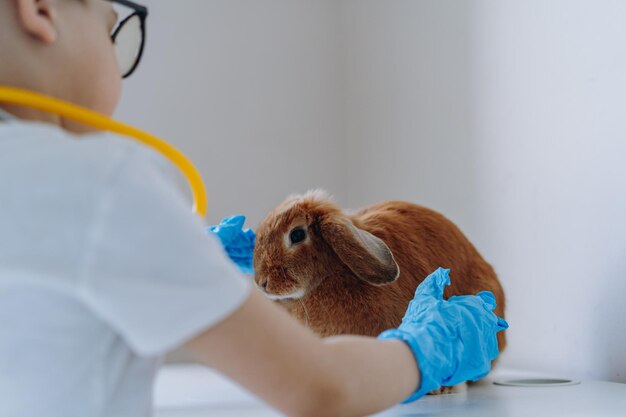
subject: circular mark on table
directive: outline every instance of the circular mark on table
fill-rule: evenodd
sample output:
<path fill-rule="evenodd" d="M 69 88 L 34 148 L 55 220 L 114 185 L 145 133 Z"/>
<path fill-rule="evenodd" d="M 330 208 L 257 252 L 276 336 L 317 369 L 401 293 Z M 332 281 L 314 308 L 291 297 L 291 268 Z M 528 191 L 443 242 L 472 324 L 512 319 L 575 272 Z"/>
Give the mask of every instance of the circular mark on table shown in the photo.
<path fill-rule="evenodd" d="M 505 386 L 524 387 L 544 387 L 567 386 L 576 385 L 581 383 L 580 381 L 558 378 L 522 378 L 518 379 L 496 379 L 493 384 Z"/>

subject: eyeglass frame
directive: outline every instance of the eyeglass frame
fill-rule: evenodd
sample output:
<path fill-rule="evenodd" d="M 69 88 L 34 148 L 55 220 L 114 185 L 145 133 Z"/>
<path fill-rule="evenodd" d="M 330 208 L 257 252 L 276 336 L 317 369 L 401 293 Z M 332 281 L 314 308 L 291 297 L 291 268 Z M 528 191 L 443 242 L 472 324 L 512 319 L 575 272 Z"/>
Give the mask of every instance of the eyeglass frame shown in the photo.
<path fill-rule="evenodd" d="M 135 16 L 139 17 L 142 36 L 141 45 L 134 63 L 132 67 L 124 74 L 121 75 L 123 79 L 127 78 L 134 73 L 140 62 L 143 55 L 146 38 L 146 21 L 148 14 L 148 8 L 129 0 L 106 0 L 126 7 L 127 7 L 133 10 L 133 12 L 118 24 L 111 36 L 111 40 L 115 44 L 117 36 L 123 27 L 129 20 Z"/>

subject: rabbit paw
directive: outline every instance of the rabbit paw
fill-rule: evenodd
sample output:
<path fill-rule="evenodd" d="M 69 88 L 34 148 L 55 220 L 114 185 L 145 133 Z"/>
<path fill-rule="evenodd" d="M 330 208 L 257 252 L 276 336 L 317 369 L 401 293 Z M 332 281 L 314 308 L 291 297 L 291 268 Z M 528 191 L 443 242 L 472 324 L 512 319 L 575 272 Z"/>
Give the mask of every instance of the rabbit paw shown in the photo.
<path fill-rule="evenodd" d="M 439 395 L 454 394 L 464 392 L 466 389 L 466 383 L 462 383 L 454 386 L 444 386 L 437 389 L 429 392 L 428 395 Z"/>

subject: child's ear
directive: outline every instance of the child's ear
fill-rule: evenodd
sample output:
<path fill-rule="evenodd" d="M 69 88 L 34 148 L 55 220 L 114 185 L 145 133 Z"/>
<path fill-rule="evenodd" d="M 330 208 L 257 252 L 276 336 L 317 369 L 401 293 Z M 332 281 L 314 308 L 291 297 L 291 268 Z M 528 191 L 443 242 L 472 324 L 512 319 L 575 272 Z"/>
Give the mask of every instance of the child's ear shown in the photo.
<path fill-rule="evenodd" d="M 54 8 L 54 0 L 15 0 L 18 18 L 21 26 L 30 36 L 42 42 L 49 44 L 55 42 L 57 38 L 57 30 L 55 26 L 56 11 Z"/>

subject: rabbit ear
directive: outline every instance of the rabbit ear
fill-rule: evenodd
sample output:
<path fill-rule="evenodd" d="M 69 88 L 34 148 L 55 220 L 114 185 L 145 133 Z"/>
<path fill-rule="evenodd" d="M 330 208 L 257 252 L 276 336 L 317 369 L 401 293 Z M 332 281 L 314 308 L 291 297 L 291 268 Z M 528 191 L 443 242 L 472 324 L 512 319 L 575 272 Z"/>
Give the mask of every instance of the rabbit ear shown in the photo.
<path fill-rule="evenodd" d="M 393 282 L 398 278 L 400 270 L 389 247 L 379 238 L 370 233 L 356 227 L 350 219 L 340 215 L 325 216 L 319 223 L 319 232 L 324 240 L 328 243 L 344 264 L 350 268 L 359 278 L 373 285 L 383 285 Z"/>

